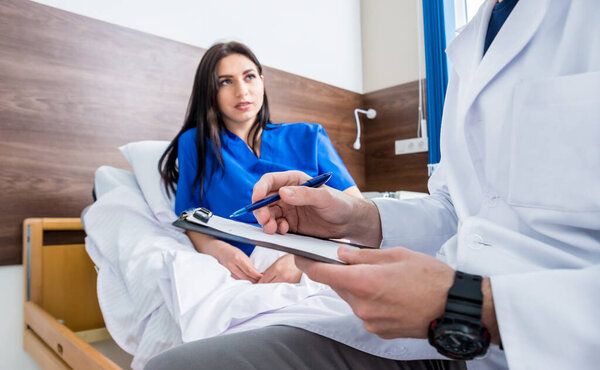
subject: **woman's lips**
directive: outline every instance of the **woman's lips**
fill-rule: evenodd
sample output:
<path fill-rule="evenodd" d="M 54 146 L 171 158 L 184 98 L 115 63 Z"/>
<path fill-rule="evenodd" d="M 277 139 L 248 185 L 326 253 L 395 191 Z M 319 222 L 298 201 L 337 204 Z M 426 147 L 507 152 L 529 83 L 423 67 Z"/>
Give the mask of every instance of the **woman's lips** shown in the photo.
<path fill-rule="evenodd" d="M 250 109 L 250 108 L 252 104 L 251 102 L 241 102 L 236 105 L 235 104 L 235 108 L 242 111 L 246 111 L 246 110 Z"/>

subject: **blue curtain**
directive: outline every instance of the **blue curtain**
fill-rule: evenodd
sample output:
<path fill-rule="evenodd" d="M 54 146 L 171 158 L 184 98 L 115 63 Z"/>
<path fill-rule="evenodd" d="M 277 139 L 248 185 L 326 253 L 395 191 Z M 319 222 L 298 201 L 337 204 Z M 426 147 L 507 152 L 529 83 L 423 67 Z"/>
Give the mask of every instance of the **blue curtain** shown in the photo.
<path fill-rule="evenodd" d="M 423 20 L 426 69 L 427 114 L 429 149 L 429 162 L 432 166 L 440 161 L 440 147 L 439 143 L 443 105 L 447 86 L 448 76 L 448 69 L 446 56 L 444 51 L 446 47 L 446 29 L 444 15 L 444 0 L 423 0 Z M 451 16 L 455 15 L 452 11 Z M 447 5 L 451 3 L 447 1 Z"/>

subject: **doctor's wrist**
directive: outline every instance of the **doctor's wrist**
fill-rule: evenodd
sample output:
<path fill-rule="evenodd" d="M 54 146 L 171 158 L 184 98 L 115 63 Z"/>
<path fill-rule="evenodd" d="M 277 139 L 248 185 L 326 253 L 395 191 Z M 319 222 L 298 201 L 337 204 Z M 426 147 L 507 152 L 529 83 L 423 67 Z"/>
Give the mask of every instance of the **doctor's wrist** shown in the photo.
<path fill-rule="evenodd" d="M 352 207 L 352 220 L 346 224 L 346 230 L 345 234 L 348 240 L 349 239 L 371 247 L 378 248 L 381 243 L 382 237 L 382 227 L 378 208 L 372 200 L 355 198 Z"/>
<path fill-rule="evenodd" d="M 501 344 L 501 339 L 498 326 L 492 292 L 491 281 L 489 277 L 487 277 L 482 279 L 482 283 L 481 288 L 483 296 L 482 315 L 481 319 L 483 326 L 487 329 L 490 334 L 490 342 L 494 344 Z"/>

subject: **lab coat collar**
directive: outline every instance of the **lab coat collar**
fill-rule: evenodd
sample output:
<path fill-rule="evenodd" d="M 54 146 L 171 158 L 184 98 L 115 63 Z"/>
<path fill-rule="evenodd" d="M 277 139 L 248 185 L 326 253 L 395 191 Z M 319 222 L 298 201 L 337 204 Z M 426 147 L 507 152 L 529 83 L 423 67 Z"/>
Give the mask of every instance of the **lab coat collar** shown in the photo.
<path fill-rule="evenodd" d="M 446 51 L 461 80 L 472 81 L 466 104 L 466 109 L 486 86 L 527 44 L 535 34 L 541 24 L 549 5 L 550 0 L 520 0 L 517 4 L 492 43 L 484 57 L 483 50 L 486 35 L 489 22 L 496 0 L 487 0 L 482 6 L 474 18 L 456 38 Z"/>

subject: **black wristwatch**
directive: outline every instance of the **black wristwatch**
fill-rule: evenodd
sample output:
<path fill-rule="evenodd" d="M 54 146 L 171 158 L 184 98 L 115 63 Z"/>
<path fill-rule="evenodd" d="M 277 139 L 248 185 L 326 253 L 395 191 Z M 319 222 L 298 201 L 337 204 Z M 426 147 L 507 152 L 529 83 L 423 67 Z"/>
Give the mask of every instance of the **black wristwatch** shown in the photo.
<path fill-rule="evenodd" d="M 444 314 L 439 318 L 430 323 L 428 333 L 429 343 L 436 348 L 439 353 L 452 359 L 469 360 L 485 354 L 489 346 L 490 340 L 490 334 L 481 322 L 483 296 L 481 290 L 482 276 L 472 275 L 456 271 L 454 282 L 450 289 Z"/>

